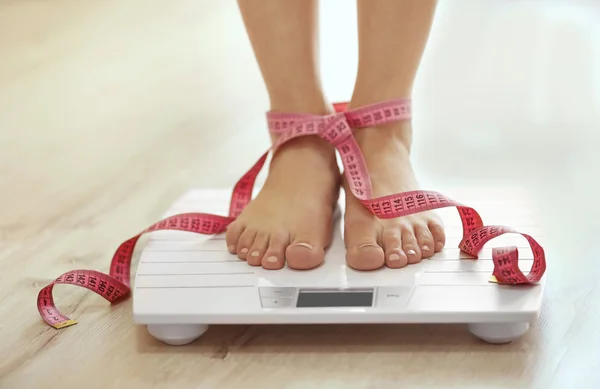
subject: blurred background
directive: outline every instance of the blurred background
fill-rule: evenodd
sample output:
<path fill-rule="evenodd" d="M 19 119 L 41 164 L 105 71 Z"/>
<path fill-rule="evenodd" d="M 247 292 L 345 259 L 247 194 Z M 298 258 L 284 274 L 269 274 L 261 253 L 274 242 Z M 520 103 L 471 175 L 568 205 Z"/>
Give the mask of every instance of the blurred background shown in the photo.
<path fill-rule="evenodd" d="M 235 1 L 178 0 L 166 3 L 156 0 L 85 2 L 58 0 L 51 2 L 2 1 L 0 5 L 0 182 L 20 202 L 30 202 L 17 210 L 6 204 L 8 214 L 26 221 L 31 219 L 26 210 L 43 201 L 47 208 L 36 215 L 52 217 L 51 209 L 73 202 L 85 190 L 87 201 L 101 201 L 105 188 L 127 171 L 130 176 L 121 188 L 144 187 L 146 180 L 168 174 L 172 182 L 162 195 L 171 198 L 189 186 L 231 186 L 268 146 L 264 115 L 269 103 Z M 577 228 L 597 221 L 600 213 L 596 195 L 599 183 L 597 146 L 600 138 L 600 3 L 594 0 L 441 0 L 414 91 L 415 164 L 424 186 L 434 189 L 460 181 L 524 187 L 535 192 L 553 238 L 559 240 L 571 233 L 569 249 L 587 253 L 598 241 L 592 228 Z M 323 83 L 330 98 L 335 101 L 351 97 L 357 61 L 355 2 L 340 0 L 321 1 L 321 50 Z M 65 180 L 87 184 L 51 190 L 58 173 Z M 27 195 L 34 187 L 39 196 Z"/>

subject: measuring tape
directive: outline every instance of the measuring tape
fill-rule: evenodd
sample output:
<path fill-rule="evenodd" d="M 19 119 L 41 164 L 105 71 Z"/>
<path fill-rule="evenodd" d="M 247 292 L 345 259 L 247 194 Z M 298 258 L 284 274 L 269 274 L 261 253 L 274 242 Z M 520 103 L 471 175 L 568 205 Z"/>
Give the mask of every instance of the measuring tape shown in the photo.
<path fill-rule="evenodd" d="M 409 119 L 411 115 L 411 100 L 401 99 L 371 105 L 351 110 L 347 110 L 347 103 L 337 103 L 333 105 L 335 112 L 325 116 L 268 112 L 267 117 L 269 131 L 280 137 L 239 180 L 232 191 L 228 216 L 200 213 L 185 213 L 168 217 L 152 225 L 120 245 L 113 256 L 108 274 L 92 270 L 72 270 L 61 275 L 39 292 L 37 300 L 38 311 L 46 323 L 58 330 L 78 323 L 62 314 L 55 305 L 52 293 L 55 284 L 71 284 L 89 289 L 112 303 L 127 297 L 130 292 L 130 269 L 132 257 L 136 243 L 143 234 L 161 230 L 176 230 L 211 235 L 225 232 L 227 226 L 235 220 L 251 200 L 256 178 L 263 167 L 270 152 L 274 152 L 283 144 L 295 138 L 310 135 L 317 135 L 335 146 L 342 160 L 345 175 L 353 195 L 358 198 L 367 209 L 379 218 L 384 219 L 396 218 L 439 208 L 456 207 L 463 226 L 463 237 L 458 246 L 464 252 L 476 258 L 479 252 L 488 241 L 507 233 L 518 233 L 527 239 L 535 258 L 527 276 L 519 269 L 517 246 L 492 248 L 492 257 L 494 267 L 490 281 L 501 284 L 533 284 L 540 280 L 546 269 L 544 249 L 530 236 L 506 226 L 485 226 L 479 214 L 472 208 L 453 200 L 438 192 L 417 190 L 373 198 L 370 178 L 365 161 L 352 132 L 352 128 L 361 128 Z"/>

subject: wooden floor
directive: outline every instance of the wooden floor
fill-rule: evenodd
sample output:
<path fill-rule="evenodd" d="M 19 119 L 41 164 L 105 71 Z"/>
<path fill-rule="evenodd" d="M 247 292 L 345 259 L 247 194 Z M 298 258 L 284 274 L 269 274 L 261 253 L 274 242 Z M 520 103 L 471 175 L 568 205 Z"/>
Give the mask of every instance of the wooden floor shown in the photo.
<path fill-rule="evenodd" d="M 447 185 L 514 185 L 531 194 L 545 231 L 548 260 L 548 287 L 540 319 L 523 339 L 510 345 L 491 346 L 474 339 L 460 326 L 311 326 L 305 327 L 215 326 L 194 344 L 176 349 L 157 342 L 131 320 L 131 299 L 114 307 L 96 295 L 74 287 L 56 287 L 59 308 L 80 324 L 58 332 L 41 321 L 34 303 L 39 289 L 63 272 L 79 267 L 106 271 L 115 247 L 159 218 L 170 202 L 190 187 L 229 187 L 268 146 L 264 115 L 268 101 L 234 1 L 182 0 L 29 1 L 0 0 L 0 389 L 87 388 L 485 388 L 598 388 L 600 363 L 600 251 L 598 228 L 600 89 L 600 13 L 593 1 L 442 0 L 415 89 L 415 165 L 425 186 L 436 190 Z M 355 14 L 351 2 L 332 0 L 323 4 L 323 78 L 331 99 L 348 98 L 356 69 Z"/>

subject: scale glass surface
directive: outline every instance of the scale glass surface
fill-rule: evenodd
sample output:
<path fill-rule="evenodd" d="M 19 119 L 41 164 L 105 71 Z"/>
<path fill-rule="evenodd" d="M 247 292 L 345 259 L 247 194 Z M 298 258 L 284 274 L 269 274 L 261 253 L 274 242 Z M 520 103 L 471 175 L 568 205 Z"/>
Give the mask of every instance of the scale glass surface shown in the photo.
<path fill-rule="evenodd" d="M 224 234 L 210 236 L 178 231 L 157 231 L 150 233 L 140 257 L 133 288 L 133 316 L 137 324 L 147 325 L 150 334 L 168 344 L 179 345 L 190 343 L 203 334 L 211 324 L 270 324 L 383 323 L 465 323 L 472 334 L 490 343 L 510 342 L 524 334 L 538 315 L 542 299 L 545 275 L 537 285 L 507 286 L 489 282 L 493 267 L 491 247 L 515 244 L 519 249 L 520 267 L 526 275 L 534 258 L 525 239 L 519 235 L 508 234 L 488 242 L 476 260 L 461 252 L 457 247 L 462 235 L 460 220 L 455 207 L 436 210 L 445 223 L 447 240 L 443 251 L 422 262 L 399 269 L 382 268 L 374 271 L 358 271 L 346 266 L 342 224 L 339 211 L 334 224 L 334 240 L 326 255 L 324 264 L 313 270 L 295 270 L 285 267 L 279 270 L 267 270 L 249 265 L 227 251 Z M 503 224 L 532 235 L 543 246 L 539 229 L 519 195 L 471 192 L 469 197 L 478 199 L 470 203 L 462 196 L 450 195 L 467 205 L 475 207 L 486 224 Z M 164 216 L 190 212 L 199 212 L 227 215 L 230 190 L 193 190 L 186 193 L 173 204 Z"/>

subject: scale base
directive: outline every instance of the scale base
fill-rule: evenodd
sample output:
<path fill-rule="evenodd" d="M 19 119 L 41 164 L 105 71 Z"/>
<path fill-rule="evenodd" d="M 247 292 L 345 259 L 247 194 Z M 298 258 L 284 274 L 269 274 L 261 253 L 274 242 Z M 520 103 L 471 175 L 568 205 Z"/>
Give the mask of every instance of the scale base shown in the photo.
<path fill-rule="evenodd" d="M 469 332 L 478 338 L 488 343 L 495 344 L 502 344 L 509 343 L 523 336 L 528 330 L 530 326 L 528 322 L 518 322 L 516 323 L 476 323 L 467 325 Z M 173 346 L 178 346 L 190 344 L 200 337 L 208 330 L 209 326 L 205 324 L 151 324 L 147 326 L 149 334 L 158 340 Z"/>
<path fill-rule="evenodd" d="M 518 322 L 514 323 L 480 323 L 470 324 L 468 328 L 471 334 L 488 343 L 499 344 L 509 343 L 521 337 L 529 330 L 530 324 L 527 322 Z"/>
<path fill-rule="evenodd" d="M 157 339 L 167 344 L 175 346 L 190 344 L 204 334 L 208 328 L 208 325 L 202 324 L 182 324 L 178 325 L 174 324 L 149 324 L 147 327 L 150 334 Z"/>
<path fill-rule="evenodd" d="M 201 337 L 211 325 L 397 324 L 400 332 L 402 324 L 465 324 L 470 333 L 487 343 L 502 344 L 516 340 L 526 333 L 540 312 L 545 280 L 545 276 L 538 284 L 513 286 L 490 283 L 493 267 L 491 247 L 513 245 L 518 247 L 520 268 L 525 272 L 532 265 L 533 256 L 526 240 L 519 235 L 504 235 L 487 243 L 475 259 L 457 249 L 462 236 L 462 225 L 454 207 L 436 210 L 446 227 L 446 247 L 427 260 L 398 269 L 382 268 L 372 271 L 358 271 L 346 265 L 342 217 L 344 200 L 343 193 L 334 226 L 334 237 L 323 264 L 315 269 L 300 271 L 285 267 L 279 270 L 267 270 L 259 266 L 252 266 L 228 252 L 223 234 L 208 236 L 179 231 L 155 231 L 150 234 L 141 255 L 133 287 L 133 317 L 137 324 L 146 325 L 151 336 L 170 345 L 186 345 Z M 538 238 L 542 235 L 520 193 L 503 193 L 497 189 L 467 188 L 465 192 L 448 194 L 466 204 L 473 204 L 488 224 L 504 224 Z M 185 194 L 170 207 L 164 216 L 192 212 L 205 212 L 223 215 L 227 214 L 230 190 L 193 190 Z"/>

